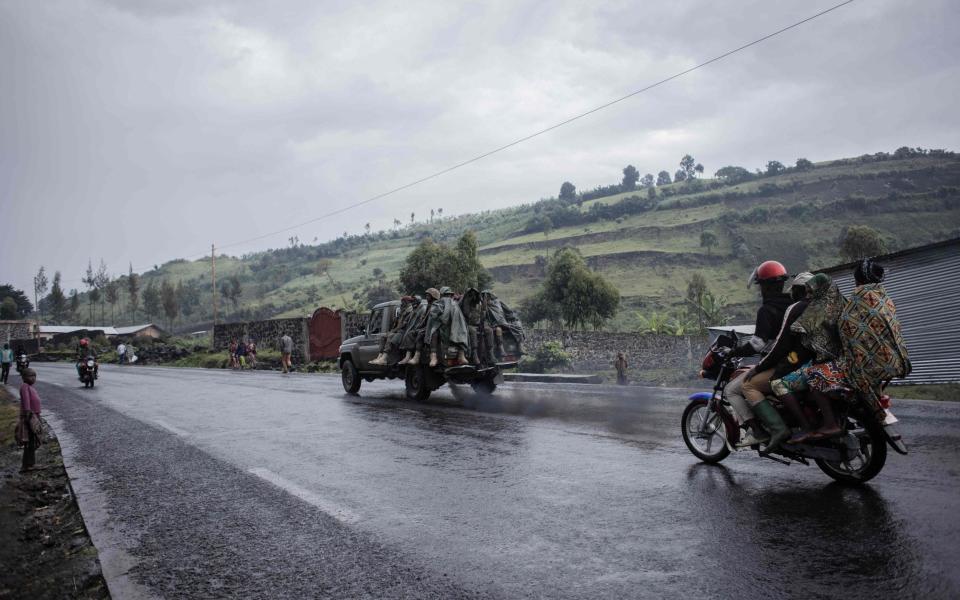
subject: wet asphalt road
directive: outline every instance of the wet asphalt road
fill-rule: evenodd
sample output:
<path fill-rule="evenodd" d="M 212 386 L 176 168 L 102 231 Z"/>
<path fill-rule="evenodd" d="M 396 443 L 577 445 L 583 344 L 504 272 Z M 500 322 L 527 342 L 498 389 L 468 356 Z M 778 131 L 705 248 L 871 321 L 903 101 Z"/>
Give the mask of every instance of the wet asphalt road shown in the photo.
<path fill-rule="evenodd" d="M 894 402 L 911 455 L 890 454 L 885 469 L 869 486 L 848 489 L 833 483 L 815 467 L 785 466 L 744 453 L 730 457 L 720 466 L 701 465 L 684 448 L 678 426 L 687 391 L 538 384 L 502 386 L 494 398 L 480 398 L 468 390 L 441 391 L 425 404 L 404 400 L 401 381 L 364 383 L 359 398 L 344 395 L 338 378 L 309 375 L 104 366 L 96 390 L 82 390 L 70 365 L 36 365 L 45 410 L 72 450 L 70 469 L 84 475 L 102 539 L 121 548 L 129 595 L 141 592 L 163 597 L 468 597 L 625 598 L 893 597 L 957 598 L 960 591 L 960 403 Z"/>

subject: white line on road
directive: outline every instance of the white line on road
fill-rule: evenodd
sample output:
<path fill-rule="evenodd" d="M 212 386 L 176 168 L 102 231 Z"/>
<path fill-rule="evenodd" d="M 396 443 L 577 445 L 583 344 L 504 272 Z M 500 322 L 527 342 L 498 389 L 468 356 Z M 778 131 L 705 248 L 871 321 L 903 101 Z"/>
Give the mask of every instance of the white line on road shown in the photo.
<path fill-rule="evenodd" d="M 176 435 L 182 437 L 189 437 L 189 433 L 175 427 L 161 420 L 154 419 L 152 422 L 156 425 L 162 428 L 167 430 Z"/>
<path fill-rule="evenodd" d="M 307 490 L 269 470 L 264 468 L 252 468 L 248 472 L 313 505 L 342 523 L 355 523 L 361 520 L 360 516 L 348 509 L 336 505 Z"/>

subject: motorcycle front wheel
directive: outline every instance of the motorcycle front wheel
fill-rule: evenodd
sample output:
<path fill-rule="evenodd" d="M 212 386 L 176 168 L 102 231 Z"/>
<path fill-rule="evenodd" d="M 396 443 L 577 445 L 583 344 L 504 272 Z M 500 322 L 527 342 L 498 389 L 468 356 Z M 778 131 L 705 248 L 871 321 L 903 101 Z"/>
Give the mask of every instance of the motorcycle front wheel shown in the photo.
<path fill-rule="evenodd" d="M 685 409 L 682 416 L 682 431 L 683 439 L 690 452 L 704 462 L 711 464 L 718 463 L 729 455 L 730 451 L 725 441 L 727 437 L 726 427 L 720 414 L 709 409 L 708 400 L 698 399 L 690 402 Z"/>
<path fill-rule="evenodd" d="M 838 482 L 850 485 L 857 485 L 867 482 L 878 474 L 882 469 L 885 463 L 887 455 L 887 445 L 882 426 L 870 425 L 864 428 L 851 420 L 848 424 L 848 430 L 857 435 L 860 443 L 860 452 L 859 456 L 849 461 L 829 461 L 822 459 L 816 459 L 817 466 L 826 474 Z"/>

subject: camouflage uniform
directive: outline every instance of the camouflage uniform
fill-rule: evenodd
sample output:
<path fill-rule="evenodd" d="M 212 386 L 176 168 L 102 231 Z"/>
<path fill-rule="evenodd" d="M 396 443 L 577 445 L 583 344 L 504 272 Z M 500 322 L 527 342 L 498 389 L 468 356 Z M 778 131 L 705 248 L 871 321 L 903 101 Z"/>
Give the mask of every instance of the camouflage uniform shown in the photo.
<path fill-rule="evenodd" d="M 409 296 L 404 296 L 401 300 L 400 308 L 392 320 L 390 329 L 381 338 L 378 356 L 369 364 L 378 365 L 386 365 L 389 354 L 397 349 L 407 325 L 413 313 L 413 306 L 414 298 Z"/>

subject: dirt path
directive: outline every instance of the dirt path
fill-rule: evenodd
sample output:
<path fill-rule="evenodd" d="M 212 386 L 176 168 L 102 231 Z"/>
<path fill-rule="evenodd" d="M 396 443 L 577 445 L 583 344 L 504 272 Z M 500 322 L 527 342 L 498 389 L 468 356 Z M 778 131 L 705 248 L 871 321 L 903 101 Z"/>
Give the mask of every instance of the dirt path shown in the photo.
<path fill-rule="evenodd" d="M 24 474 L 19 473 L 22 451 L 14 443 L 13 432 L 19 412 L 19 403 L 9 392 L 13 389 L 0 387 L 0 565 L 0 598 L 69 598 L 100 599 L 111 598 L 102 576 L 96 548 L 92 545 L 69 485 L 55 431 L 51 431 L 46 443 L 37 451 L 37 469 Z"/>

